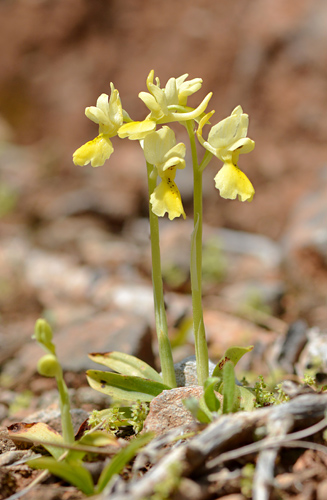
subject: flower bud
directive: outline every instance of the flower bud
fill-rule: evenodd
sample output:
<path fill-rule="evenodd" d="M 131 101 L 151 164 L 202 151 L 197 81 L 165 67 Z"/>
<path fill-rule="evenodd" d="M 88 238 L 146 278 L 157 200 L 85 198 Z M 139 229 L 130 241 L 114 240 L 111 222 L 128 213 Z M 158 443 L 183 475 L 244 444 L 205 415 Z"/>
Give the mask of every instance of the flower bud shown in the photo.
<path fill-rule="evenodd" d="M 62 369 L 55 355 L 51 354 L 47 354 L 42 357 L 38 362 L 37 367 L 39 374 L 48 377 L 55 377 L 61 374 Z"/>
<path fill-rule="evenodd" d="M 43 319 L 38 319 L 35 326 L 35 331 L 33 337 L 34 338 L 44 347 L 48 350 L 54 354 L 55 354 L 55 347 L 53 343 L 52 342 L 53 335 L 52 330 L 49 324 Z"/>

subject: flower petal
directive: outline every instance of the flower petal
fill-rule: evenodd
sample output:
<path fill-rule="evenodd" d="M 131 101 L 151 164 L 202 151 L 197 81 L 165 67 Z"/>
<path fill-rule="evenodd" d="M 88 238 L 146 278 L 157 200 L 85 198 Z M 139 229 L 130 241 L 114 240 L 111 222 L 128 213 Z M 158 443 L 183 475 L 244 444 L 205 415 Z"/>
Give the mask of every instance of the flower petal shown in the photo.
<path fill-rule="evenodd" d="M 185 167 L 185 161 L 184 159 L 177 156 L 172 156 L 174 157 L 169 158 L 161 164 L 157 164 L 158 172 L 161 177 L 163 176 L 164 172 L 173 167 L 176 169 L 176 168 L 180 169 L 184 169 Z"/>
<path fill-rule="evenodd" d="M 228 148 L 228 150 L 233 152 L 237 150 L 238 150 L 239 154 L 246 154 L 250 152 L 254 149 L 255 145 L 255 142 L 249 138 L 245 137 L 237 141 Z"/>
<path fill-rule="evenodd" d="M 138 96 L 144 103 L 148 108 L 154 115 L 155 116 L 161 117 L 163 114 L 161 107 L 153 95 L 146 92 L 139 92 Z"/>
<path fill-rule="evenodd" d="M 179 95 L 176 80 L 175 78 L 170 78 L 167 83 L 165 87 L 165 94 L 167 102 L 167 105 L 178 105 L 179 103 Z"/>
<path fill-rule="evenodd" d="M 109 113 L 109 102 L 108 104 L 109 97 L 107 94 L 103 93 L 97 99 L 96 107 L 102 111 L 107 117 Z"/>
<path fill-rule="evenodd" d="M 187 101 L 187 97 L 193 94 L 199 90 L 202 86 L 203 79 L 199 78 L 195 78 L 193 79 L 185 82 L 181 84 L 178 88 L 178 94 L 179 104 L 182 105 L 186 105 Z"/>
<path fill-rule="evenodd" d="M 123 111 L 121 102 L 118 90 L 115 89 L 113 84 L 111 82 L 111 94 L 109 102 L 109 108 L 108 113 L 109 119 L 113 127 L 113 131 L 116 136 L 117 131 L 123 124 Z"/>
<path fill-rule="evenodd" d="M 178 144 L 172 147 L 164 155 L 162 161 L 165 161 L 173 157 L 184 158 L 186 153 L 186 147 L 184 143 L 178 143 Z"/>
<path fill-rule="evenodd" d="M 146 136 L 144 142 L 144 151 L 145 157 L 147 162 L 153 165 L 156 165 L 163 162 L 166 154 L 169 150 L 175 146 L 176 142 L 175 135 L 172 129 L 164 125 L 160 130 L 151 133 Z"/>
<path fill-rule="evenodd" d="M 235 199 L 238 195 L 239 201 L 252 201 L 255 192 L 253 187 L 251 183 L 247 177 L 238 167 L 234 165 L 230 162 L 226 162 L 215 177 L 215 184 L 216 188 L 220 190 L 220 196 L 226 199 Z"/>
<path fill-rule="evenodd" d="M 212 147 L 217 148 L 224 148 L 237 141 L 242 138 L 246 137 L 247 133 L 248 125 L 248 115 L 244 114 L 233 114 L 226 118 L 211 128 L 208 137 L 208 141 Z"/>
<path fill-rule="evenodd" d="M 150 197 L 150 202 L 152 206 L 152 210 L 155 215 L 162 217 L 167 212 L 170 220 L 172 220 L 176 217 L 180 217 L 182 215 L 185 220 L 186 216 L 184 211 L 179 191 L 174 181 L 167 177 L 167 179 L 163 179 L 153 192 Z"/>
<path fill-rule="evenodd" d="M 178 121 L 180 122 L 195 119 L 201 115 L 205 110 L 213 94 L 210 92 L 203 100 L 198 107 L 193 110 L 189 112 L 183 113 L 170 113 L 165 116 L 157 121 L 158 124 L 163 123 L 174 122 Z"/>
<path fill-rule="evenodd" d="M 110 157 L 114 150 L 111 142 L 108 136 L 101 134 L 91 141 L 88 142 L 76 150 L 73 155 L 73 162 L 77 165 L 84 166 L 91 162 L 92 167 L 102 166 L 106 160 Z"/>
<path fill-rule="evenodd" d="M 94 106 L 90 106 L 85 109 L 85 114 L 89 119 L 98 124 L 103 123 L 101 124 L 109 125 L 109 119 L 102 109 L 98 109 L 100 108 Z"/>
<path fill-rule="evenodd" d="M 124 138 L 128 137 L 131 140 L 139 140 L 143 139 L 151 132 L 156 128 L 156 122 L 152 120 L 146 119 L 142 121 L 136 121 L 124 124 L 120 127 L 118 131 L 118 135 L 120 138 Z"/>

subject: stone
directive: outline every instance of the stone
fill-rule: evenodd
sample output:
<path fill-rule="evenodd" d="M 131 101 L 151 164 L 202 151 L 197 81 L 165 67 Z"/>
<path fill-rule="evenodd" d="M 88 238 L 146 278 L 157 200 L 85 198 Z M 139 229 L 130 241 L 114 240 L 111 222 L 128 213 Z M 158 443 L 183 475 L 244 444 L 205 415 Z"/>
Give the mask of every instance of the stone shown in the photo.
<path fill-rule="evenodd" d="M 183 387 L 196 386 L 198 383 L 197 379 L 196 366 L 196 359 L 195 355 L 192 355 L 179 362 L 174 364 L 177 386 L 179 387 Z M 209 376 L 212 376 L 213 371 L 216 365 L 211 361 L 209 359 Z"/>
<path fill-rule="evenodd" d="M 198 400 L 203 394 L 203 387 L 199 386 L 191 386 L 187 387 L 180 387 L 169 390 L 165 390 L 153 399 L 150 403 L 150 411 L 144 423 L 143 432 L 153 431 L 157 436 L 163 434 L 171 429 L 182 426 L 188 426 L 194 423 L 195 420 L 190 411 L 186 409 L 182 401 L 191 397 L 196 397 Z"/>

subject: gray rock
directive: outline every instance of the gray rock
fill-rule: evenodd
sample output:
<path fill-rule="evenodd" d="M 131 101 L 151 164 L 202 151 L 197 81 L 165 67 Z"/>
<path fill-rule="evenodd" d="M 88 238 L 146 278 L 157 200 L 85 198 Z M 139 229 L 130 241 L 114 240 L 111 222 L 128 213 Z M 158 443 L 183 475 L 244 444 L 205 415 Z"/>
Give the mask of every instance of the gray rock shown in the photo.
<path fill-rule="evenodd" d="M 195 355 L 192 355 L 175 364 L 174 363 L 176 377 L 177 387 L 185 387 L 194 386 L 198 385 L 197 379 L 196 368 L 196 359 Z M 211 361 L 209 359 L 209 376 L 212 376 L 213 371 L 216 365 Z"/>

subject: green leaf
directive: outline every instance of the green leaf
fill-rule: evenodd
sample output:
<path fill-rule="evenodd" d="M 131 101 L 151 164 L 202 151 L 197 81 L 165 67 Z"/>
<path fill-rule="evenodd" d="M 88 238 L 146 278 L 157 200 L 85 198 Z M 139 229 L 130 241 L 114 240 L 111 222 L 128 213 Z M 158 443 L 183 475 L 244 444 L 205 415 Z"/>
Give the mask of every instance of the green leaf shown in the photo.
<path fill-rule="evenodd" d="M 153 433 L 148 433 L 140 436 L 132 440 L 127 446 L 117 453 L 114 457 L 109 463 L 103 470 L 100 476 L 98 483 L 96 487 L 96 493 L 101 493 L 108 483 L 115 474 L 119 474 L 125 465 L 134 457 L 136 453 L 139 449 L 147 444 L 153 437 Z"/>
<path fill-rule="evenodd" d="M 31 468 L 38 469 L 47 469 L 51 473 L 57 476 L 75 486 L 88 496 L 94 493 L 94 486 L 92 477 L 89 471 L 77 462 L 58 462 L 54 459 L 49 457 L 45 457 L 29 461 L 27 463 Z"/>
<path fill-rule="evenodd" d="M 148 402 L 158 395 L 164 390 L 169 390 L 170 388 L 162 383 L 140 377 L 129 376 L 96 370 L 88 370 L 86 374 L 89 383 L 92 388 L 108 395 L 119 401 L 142 401 Z"/>
<path fill-rule="evenodd" d="M 77 445 L 84 446 L 103 447 L 112 445 L 119 447 L 118 442 L 116 437 L 106 432 L 98 430 L 96 431 L 90 432 L 86 434 L 79 440 L 74 443 Z M 66 459 L 67 462 L 71 461 L 82 460 L 84 456 L 85 456 L 87 452 L 78 450 L 69 450 Z"/>
<path fill-rule="evenodd" d="M 255 408 L 256 398 L 254 394 L 250 390 L 245 387 L 241 386 L 237 386 L 239 391 L 240 397 L 240 408 L 245 411 L 251 411 Z"/>
<path fill-rule="evenodd" d="M 56 459 L 57 459 L 64 453 L 64 449 L 46 444 L 47 442 L 52 443 L 64 444 L 63 436 L 46 424 L 41 422 L 35 423 L 25 423 L 21 422 L 12 425 L 8 427 L 8 433 L 10 438 L 14 440 L 19 440 L 19 438 L 27 439 L 33 443 L 36 441 L 41 441 L 44 448 Z"/>
<path fill-rule="evenodd" d="M 233 362 L 229 361 L 224 364 L 223 373 L 223 413 L 229 413 L 233 411 L 235 402 L 236 390 L 235 391 L 236 386 L 235 381 L 234 367 Z"/>
<path fill-rule="evenodd" d="M 217 383 L 221 380 L 217 377 L 210 377 L 205 381 L 204 386 L 204 400 L 206 405 L 211 412 L 217 412 L 220 408 L 220 402 L 215 393 L 215 389 L 217 385 Z"/>
<path fill-rule="evenodd" d="M 192 397 L 182 401 L 185 407 L 190 411 L 194 418 L 200 422 L 201 423 L 209 423 L 213 420 L 212 419 L 211 415 L 204 411 L 204 409 L 200 408 L 200 403 L 198 399 L 194 397 Z"/>
<path fill-rule="evenodd" d="M 95 362 L 103 365 L 123 375 L 136 376 L 156 381 L 162 384 L 162 378 L 153 368 L 143 361 L 131 355 L 115 351 L 112 351 L 107 353 L 93 353 L 89 354 L 89 358 Z"/>
<path fill-rule="evenodd" d="M 228 348 L 225 352 L 224 356 L 222 357 L 216 366 L 213 372 L 212 376 L 217 377 L 222 377 L 222 374 L 224 366 L 229 360 L 233 363 L 234 367 L 242 357 L 253 349 L 253 346 L 243 347 L 239 347 L 235 346 L 235 347 Z"/>

